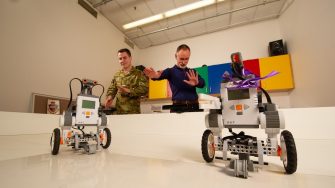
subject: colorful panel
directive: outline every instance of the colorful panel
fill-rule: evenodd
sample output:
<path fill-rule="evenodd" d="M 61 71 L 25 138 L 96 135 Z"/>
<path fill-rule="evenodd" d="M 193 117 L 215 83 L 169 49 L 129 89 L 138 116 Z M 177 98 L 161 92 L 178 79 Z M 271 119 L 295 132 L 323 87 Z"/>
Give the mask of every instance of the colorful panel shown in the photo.
<path fill-rule="evenodd" d="M 198 93 L 202 93 L 207 94 L 208 92 L 208 67 L 206 66 L 201 67 L 195 68 L 195 69 L 200 76 L 205 80 L 205 87 L 201 88 L 196 88 L 197 92 Z"/>
<path fill-rule="evenodd" d="M 259 77 L 260 75 L 259 59 L 253 59 L 251 60 L 247 60 L 243 61 L 244 69 Z"/>
<path fill-rule="evenodd" d="M 219 94 L 222 80 L 222 77 L 225 71 L 227 71 L 231 74 L 232 73 L 231 68 L 231 63 L 224 63 L 226 64 L 221 64 L 208 66 L 208 75 L 209 89 L 209 93 L 212 94 Z"/>
<path fill-rule="evenodd" d="M 156 99 L 167 98 L 168 95 L 167 94 L 168 81 L 167 80 L 163 80 L 157 81 L 149 80 L 149 99 Z"/>
<path fill-rule="evenodd" d="M 279 74 L 261 81 L 262 85 L 262 87 L 266 90 L 285 90 L 294 88 L 290 58 L 290 56 L 288 55 L 281 55 L 279 56 L 275 56 L 264 58 L 259 59 L 260 71 L 261 78 L 267 75 L 271 72 L 273 71 L 277 71 L 280 73 Z"/>

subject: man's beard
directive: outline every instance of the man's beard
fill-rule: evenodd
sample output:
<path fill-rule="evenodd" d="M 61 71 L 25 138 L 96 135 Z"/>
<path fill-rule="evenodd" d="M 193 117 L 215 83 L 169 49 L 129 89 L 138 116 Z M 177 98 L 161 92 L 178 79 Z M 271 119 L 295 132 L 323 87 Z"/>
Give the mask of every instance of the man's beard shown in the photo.
<path fill-rule="evenodd" d="M 179 65 L 180 68 L 186 68 L 187 66 L 187 64 L 181 63 Z"/>

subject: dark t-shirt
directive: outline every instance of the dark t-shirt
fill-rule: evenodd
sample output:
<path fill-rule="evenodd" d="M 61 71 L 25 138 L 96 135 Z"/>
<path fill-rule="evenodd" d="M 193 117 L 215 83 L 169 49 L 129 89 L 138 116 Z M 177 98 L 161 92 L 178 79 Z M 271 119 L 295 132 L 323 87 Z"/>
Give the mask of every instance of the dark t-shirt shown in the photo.
<path fill-rule="evenodd" d="M 198 76 L 199 83 L 195 86 L 191 86 L 184 82 L 184 80 L 188 80 L 187 74 L 186 73 L 191 69 L 187 68 L 183 69 L 175 65 L 174 67 L 165 69 L 162 73 L 160 77 L 157 79 L 152 79 L 155 80 L 160 80 L 167 79 L 169 82 L 172 92 L 172 100 L 197 100 L 198 96 L 196 92 L 196 87 L 201 88 L 203 88 L 205 85 L 204 79 L 199 75 Z"/>

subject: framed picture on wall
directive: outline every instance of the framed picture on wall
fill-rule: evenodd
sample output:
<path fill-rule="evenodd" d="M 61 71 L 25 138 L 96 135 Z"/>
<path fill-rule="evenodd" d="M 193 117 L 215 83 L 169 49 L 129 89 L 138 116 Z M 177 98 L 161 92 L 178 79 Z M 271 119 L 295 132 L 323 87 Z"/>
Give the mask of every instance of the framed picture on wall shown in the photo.
<path fill-rule="evenodd" d="M 47 104 L 47 114 L 60 114 L 60 101 L 58 100 L 52 99 L 48 99 Z"/>

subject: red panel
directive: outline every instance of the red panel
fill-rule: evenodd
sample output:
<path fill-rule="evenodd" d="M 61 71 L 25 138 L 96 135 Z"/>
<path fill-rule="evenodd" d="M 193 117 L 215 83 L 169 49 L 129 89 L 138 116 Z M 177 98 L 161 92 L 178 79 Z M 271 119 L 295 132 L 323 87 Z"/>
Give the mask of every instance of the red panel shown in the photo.
<path fill-rule="evenodd" d="M 252 60 L 247 60 L 243 61 L 245 71 L 246 70 L 247 70 L 252 73 L 259 77 L 260 75 L 259 59 L 250 59 Z"/>

